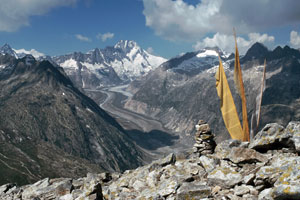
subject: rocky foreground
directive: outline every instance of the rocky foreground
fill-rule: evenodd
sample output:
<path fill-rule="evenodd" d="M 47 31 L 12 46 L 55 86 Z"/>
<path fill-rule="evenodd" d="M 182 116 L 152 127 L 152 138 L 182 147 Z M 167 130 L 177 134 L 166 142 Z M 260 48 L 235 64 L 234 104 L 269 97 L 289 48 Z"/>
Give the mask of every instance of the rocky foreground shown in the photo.
<path fill-rule="evenodd" d="M 286 128 L 274 123 L 266 125 L 255 137 L 250 143 L 233 140 L 226 140 L 216 146 L 213 154 L 199 154 L 199 149 L 193 153 L 187 153 L 179 155 L 171 154 L 165 158 L 134 170 L 129 170 L 121 174 L 116 173 L 88 174 L 87 177 L 76 179 L 64 178 L 50 179 L 46 178 L 31 185 L 27 185 L 19 187 L 13 184 L 7 184 L 0 187 L 0 199 L 57 199 L 61 200 L 82 199 L 154 199 L 158 200 L 169 199 L 225 199 L 266 199 L 300 199 L 300 122 L 290 122 Z"/>

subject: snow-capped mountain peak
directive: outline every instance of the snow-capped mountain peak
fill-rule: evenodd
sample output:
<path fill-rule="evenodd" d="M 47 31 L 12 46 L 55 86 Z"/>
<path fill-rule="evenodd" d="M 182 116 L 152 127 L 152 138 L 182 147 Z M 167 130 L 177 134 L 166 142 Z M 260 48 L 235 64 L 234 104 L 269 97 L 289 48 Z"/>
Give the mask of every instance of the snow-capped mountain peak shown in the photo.
<path fill-rule="evenodd" d="M 204 49 L 204 51 L 198 53 L 196 56 L 199 58 L 210 56 L 218 56 L 218 53 L 216 51 L 208 49 Z"/>
<path fill-rule="evenodd" d="M 33 56 L 36 59 L 43 57 L 45 57 L 45 54 L 41 53 L 34 49 L 29 50 L 21 49 L 12 49 L 10 45 L 6 43 L 0 49 L 0 53 L 4 55 L 4 54 L 8 54 L 16 58 L 22 58 L 29 54 Z"/>
<path fill-rule="evenodd" d="M 205 71 L 209 72 L 211 68 L 213 68 L 219 64 L 219 60 L 218 58 L 219 54 L 220 56 L 224 61 L 228 60 L 229 56 L 230 55 L 216 47 L 212 48 L 205 48 L 194 52 L 190 52 L 173 58 L 164 64 L 165 69 L 170 69 L 173 71 L 184 73 L 191 75 L 195 75 L 203 71 Z M 224 63 L 223 62 L 224 66 L 226 65 L 225 61 Z"/>
<path fill-rule="evenodd" d="M 0 53 L 4 55 L 4 54 L 8 54 L 12 56 L 17 57 L 17 55 L 15 51 L 11 48 L 9 44 L 5 43 L 7 44 L 4 44 L 0 49 Z"/>
<path fill-rule="evenodd" d="M 113 47 L 117 49 L 122 49 L 123 51 L 127 53 L 129 51 L 134 48 L 139 49 L 140 49 L 140 48 L 136 42 L 131 40 L 121 40 Z"/>
<path fill-rule="evenodd" d="M 33 56 L 36 60 L 37 59 L 41 57 L 43 57 L 46 55 L 34 49 L 29 50 L 21 49 L 13 49 L 16 53 L 19 59 L 20 58 L 24 57 L 24 56 L 29 54 Z"/>
<path fill-rule="evenodd" d="M 56 62 L 64 68 L 67 74 L 71 74 L 80 73 L 79 78 L 84 81 L 82 77 L 84 73 L 98 78 L 100 80 L 94 82 L 93 88 L 100 82 L 113 82 L 113 80 L 131 81 L 135 79 L 148 73 L 149 71 L 154 69 L 167 60 L 163 58 L 158 56 L 152 55 L 140 47 L 135 41 L 125 40 L 121 40 L 116 44 L 112 47 L 107 47 L 103 49 L 99 49 L 97 48 L 89 51 L 85 54 L 80 52 L 80 56 L 76 56 L 75 53 L 69 55 L 61 56 L 53 58 Z M 79 83 L 79 85 L 84 85 L 88 88 L 88 84 Z M 108 75 L 115 78 L 111 78 L 107 79 Z"/>

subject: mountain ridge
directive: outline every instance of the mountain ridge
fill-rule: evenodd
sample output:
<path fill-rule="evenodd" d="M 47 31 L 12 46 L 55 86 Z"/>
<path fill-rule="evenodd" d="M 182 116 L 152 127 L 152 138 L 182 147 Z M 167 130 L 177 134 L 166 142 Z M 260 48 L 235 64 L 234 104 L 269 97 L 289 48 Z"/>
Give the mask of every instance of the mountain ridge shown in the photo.
<path fill-rule="evenodd" d="M 63 56 L 54 57 L 53 60 L 58 64 L 62 66 L 71 77 L 78 77 L 73 79 L 78 85 L 84 88 L 95 88 L 101 86 L 101 81 L 105 84 L 118 84 L 122 82 L 128 82 L 146 74 L 166 60 L 162 57 L 154 56 L 139 47 L 135 41 L 121 40 L 115 46 L 102 49 L 96 48 L 85 53 L 76 53 Z M 83 84 L 88 79 L 84 76 L 93 76 L 94 84 Z M 81 83 L 76 80 L 81 79 Z M 85 73 L 90 75 L 82 75 Z"/>
<path fill-rule="evenodd" d="M 92 89 L 106 85 L 112 85 L 119 84 L 122 82 L 129 82 L 137 78 L 146 74 L 150 71 L 157 67 L 162 63 L 166 61 L 164 58 L 150 54 L 139 46 L 135 41 L 125 40 L 121 40 L 113 46 L 108 46 L 103 49 L 96 48 L 88 51 L 87 53 L 77 52 L 59 56 L 52 56 L 54 57 L 47 56 L 33 49 L 29 51 L 24 49 L 16 50 L 13 49 L 7 44 L 0 48 L 0 53 L 3 54 L 7 53 L 17 58 L 21 58 L 31 52 L 37 60 L 48 60 L 52 63 L 55 63 L 63 67 L 67 74 L 78 87 Z"/>
<path fill-rule="evenodd" d="M 8 180 L 25 183 L 31 182 L 45 176 L 58 177 L 67 174 L 75 177 L 90 170 L 95 172 L 108 171 L 121 171 L 139 166 L 143 161 L 146 155 L 131 139 L 118 123 L 92 100 L 81 92 L 64 73 L 61 67 L 54 66 L 48 61 L 36 61 L 32 56 L 28 55 L 21 59 L 16 59 L 8 55 L 0 56 L 0 63 L 2 67 L 0 71 L 0 143 L 4 147 L 0 149 L 0 158 L 6 165 L 1 165 L 1 170 L 8 175 L 17 170 L 14 176 L 5 177 L 0 181 Z M 19 161 L 12 160 L 10 156 L 18 153 L 25 156 Z M 72 163 L 82 163 L 68 173 L 67 169 L 71 167 Z M 65 162 L 50 161 L 55 159 L 65 160 Z M 32 177 L 33 172 L 37 175 Z"/>
<path fill-rule="evenodd" d="M 150 73 L 143 79 L 131 84 L 128 89 L 135 95 L 124 104 L 125 108 L 151 116 L 160 121 L 171 130 L 182 133 L 183 137 L 189 137 L 190 133 L 195 128 L 192 124 L 196 123 L 199 118 L 207 120 L 219 135 L 218 141 L 228 138 L 228 135 L 222 119 L 219 107 L 219 99 L 216 94 L 214 73 L 216 72 L 219 64 L 217 56 L 210 56 L 197 58 L 196 64 L 190 61 L 196 58 L 197 52 L 192 52 L 175 59 L 182 59 L 180 63 L 187 63 L 186 69 L 176 70 L 178 63 L 172 63 L 172 59 L 163 64 L 162 66 Z M 300 86 L 298 81 L 300 67 L 298 54 L 300 55 L 299 51 L 288 47 L 283 48 L 279 47 L 272 51 L 266 50 L 263 45 L 256 43 L 249 50 L 245 56 L 240 56 L 247 99 L 248 115 L 249 120 L 253 111 L 253 107 L 260 89 L 264 58 L 261 54 L 256 54 L 255 49 L 259 49 L 259 52 L 264 52 L 267 62 L 267 83 L 262 105 L 262 125 L 275 120 L 275 121 L 284 125 L 291 120 L 299 120 L 297 99 L 300 98 L 299 90 Z M 222 60 L 235 102 L 239 113 L 241 113 L 241 101 L 235 89 L 233 82 L 233 76 L 234 60 L 231 56 Z M 285 117 L 280 118 L 275 112 L 286 113 Z M 189 68 L 197 68 L 191 74 Z M 164 68 L 163 66 L 169 65 L 175 65 Z M 281 54 L 277 54 L 278 50 L 280 50 Z M 157 110 L 161 112 L 151 112 Z"/>

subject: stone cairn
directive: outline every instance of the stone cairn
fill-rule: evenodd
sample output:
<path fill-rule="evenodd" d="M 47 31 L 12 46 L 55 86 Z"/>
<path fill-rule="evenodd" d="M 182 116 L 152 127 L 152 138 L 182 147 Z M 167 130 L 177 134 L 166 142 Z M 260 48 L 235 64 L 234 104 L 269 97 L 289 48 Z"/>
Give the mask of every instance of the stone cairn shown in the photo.
<path fill-rule="evenodd" d="M 198 124 L 195 126 L 197 131 L 195 135 L 195 140 L 196 142 L 193 147 L 193 151 L 196 155 L 200 157 L 202 155 L 213 154 L 216 146 L 216 142 L 214 140 L 214 135 L 213 135 L 209 126 L 205 121 L 201 120 L 199 120 Z"/>

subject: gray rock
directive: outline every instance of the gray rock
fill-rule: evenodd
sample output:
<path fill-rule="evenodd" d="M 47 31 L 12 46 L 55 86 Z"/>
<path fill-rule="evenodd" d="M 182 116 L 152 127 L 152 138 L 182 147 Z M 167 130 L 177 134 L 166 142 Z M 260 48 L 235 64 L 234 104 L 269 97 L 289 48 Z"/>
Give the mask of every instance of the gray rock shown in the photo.
<path fill-rule="evenodd" d="M 223 141 L 216 146 L 215 151 L 215 156 L 220 159 L 222 159 L 228 157 L 228 156 L 231 152 L 231 148 L 235 147 L 239 147 L 241 145 L 241 141 L 237 140 L 229 139 L 231 140 L 227 140 Z"/>
<path fill-rule="evenodd" d="M 225 167 L 218 167 L 212 171 L 208 174 L 208 181 L 210 185 L 219 185 L 225 188 L 230 188 L 234 186 L 242 181 L 242 175 L 237 172 L 231 168 Z"/>
<path fill-rule="evenodd" d="M 216 168 L 216 165 L 220 163 L 221 162 L 217 159 L 212 157 L 204 156 L 200 156 L 199 161 L 200 161 L 200 165 L 204 168 L 206 172 L 210 172 Z"/>
<path fill-rule="evenodd" d="M 206 185 L 202 185 L 198 183 L 183 183 L 177 191 L 177 194 L 176 199 L 197 199 L 209 197 L 211 194 L 211 189 L 210 187 Z"/>
<path fill-rule="evenodd" d="M 171 164 L 175 164 L 176 160 L 176 157 L 174 153 L 169 154 L 167 157 L 166 157 L 157 161 L 153 162 L 150 167 L 149 170 L 151 171 L 157 168 L 166 166 Z"/>
<path fill-rule="evenodd" d="M 22 194 L 22 198 L 26 199 L 30 199 L 36 197 L 37 197 L 45 193 L 45 189 L 50 185 L 49 180 L 49 178 L 46 178 L 37 182 L 32 185 L 31 185 L 24 189 L 23 193 Z"/>
<path fill-rule="evenodd" d="M 282 185 L 277 186 L 273 188 L 271 192 L 271 196 L 276 200 L 287 200 L 285 199 L 294 200 L 299 200 L 300 198 L 300 185 L 286 185 L 282 184 Z"/>
<path fill-rule="evenodd" d="M 290 139 L 294 145 L 297 152 L 299 153 L 300 151 L 300 122 L 290 122 L 287 126 L 285 130 L 285 134 L 290 135 L 291 135 L 291 138 Z"/>
<path fill-rule="evenodd" d="M 265 151 L 271 149 L 276 149 L 281 148 L 285 146 L 291 146 L 290 142 L 289 144 L 289 139 L 291 136 L 289 133 L 284 131 L 284 127 L 275 123 L 270 123 L 272 124 L 267 124 L 254 138 L 251 142 L 248 148 L 252 148 L 261 151 Z"/>
<path fill-rule="evenodd" d="M 150 172 L 146 178 L 146 181 L 147 185 L 148 185 L 153 188 L 157 186 L 160 176 L 160 173 L 156 171 L 151 171 L 153 172 Z"/>
<path fill-rule="evenodd" d="M 272 195 L 271 197 L 272 188 L 267 188 L 269 189 L 266 189 L 261 192 L 260 193 L 258 197 L 258 200 L 273 200 Z"/>
<path fill-rule="evenodd" d="M 155 191 L 155 193 L 161 195 L 159 196 L 165 197 L 171 194 L 175 194 L 176 192 L 176 191 L 180 185 L 177 181 L 178 180 L 170 179 L 169 181 L 165 181 L 160 184 L 160 186 L 159 186 L 157 191 Z"/>
<path fill-rule="evenodd" d="M 240 186 L 236 185 L 234 189 L 234 194 L 238 196 L 244 196 L 242 195 L 250 193 L 250 189 L 249 186 L 243 185 Z"/>
<path fill-rule="evenodd" d="M 247 185 L 251 183 L 255 178 L 255 174 L 250 174 L 245 176 L 244 175 L 243 182 L 243 183 L 247 184 Z"/>
<path fill-rule="evenodd" d="M 264 162 L 268 161 L 267 157 L 260 153 L 252 149 L 238 147 L 235 147 L 231 148 L 229 155 L 222 158 L 223 159 L 228 159 L 237 164 L 242 163 L 247 163 L 260 162 Z"/>
<path fill-rule="evenodd" d="M 137 180 L 133 183 L 132 187 L 137 191 L 140 191 L 147 187 L 146 183 L 143 181 Z"/>
<path fill-rule="evenodd" d="M 246 194 L 242 196 L 242 199 L 249 200 L 257 200 L 257 196 L 249 194 Z"/>
<path fill-rule="evenodd" d="M 10 189 L 16 185 L 14 184 L 9 183 L 1 186 L 0 187 L 0 195 L 3 193 L 5 193 Z"/>

